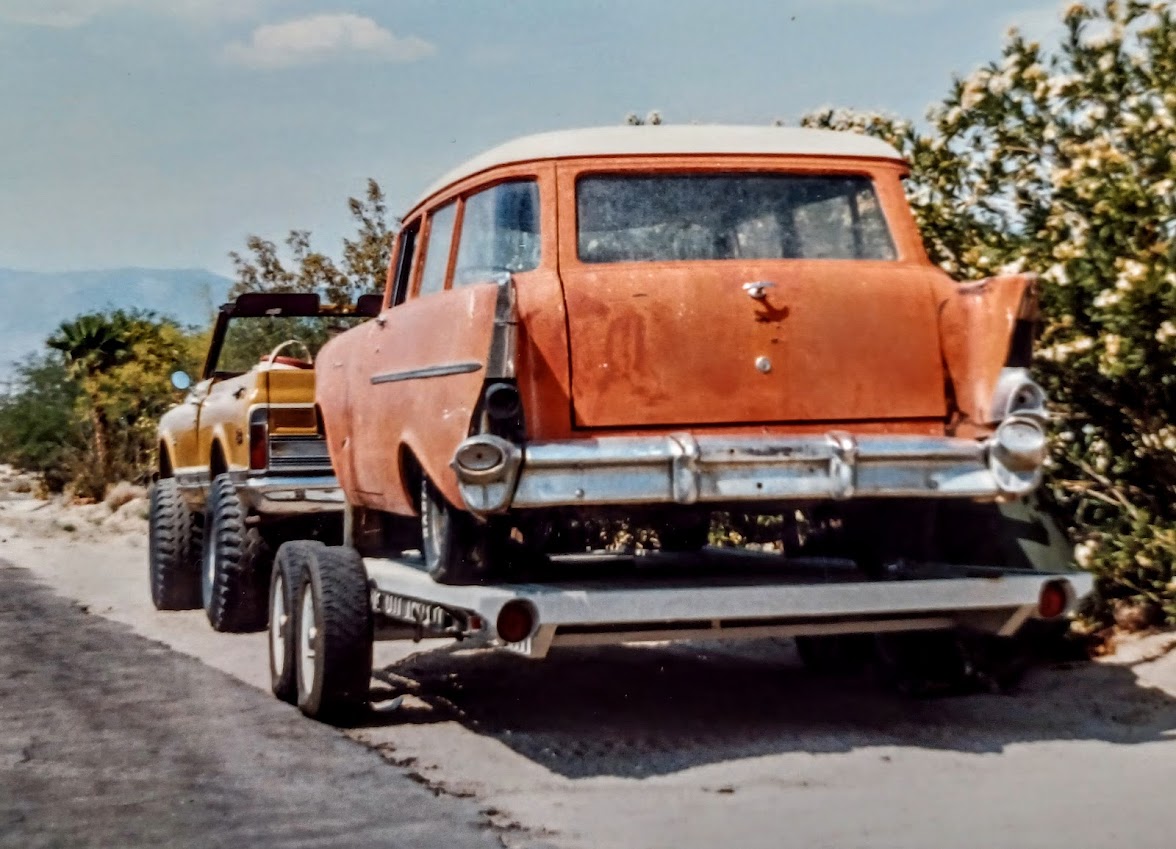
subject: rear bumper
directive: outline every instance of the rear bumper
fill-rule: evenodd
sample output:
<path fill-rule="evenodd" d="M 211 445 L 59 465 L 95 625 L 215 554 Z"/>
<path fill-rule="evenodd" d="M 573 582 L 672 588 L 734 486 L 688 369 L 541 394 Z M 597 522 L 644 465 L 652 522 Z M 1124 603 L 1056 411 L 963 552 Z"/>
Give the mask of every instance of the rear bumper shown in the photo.
<path fill-rule="evenodd" d="M 289 516 L 338 511 L 342 511 L 345 503 L 342 489 L 333 475 L 283 476 L 279 475 L 251 476 L 245 473 L 233 473 L 232 476 L 242 503 L 252 512 L 267 516 Z"/>
<path fill-rule="evenodd" d="M 463 442 L 453 460 L 463 498 L 474 513 L 489 514 L 509 509 L 602 505 L 733 503 L 888 497 L 988 499 L 1023 495 L 1039 484 L 1044 454 L 1044 431 L 1039 421 L 1027 418 L 1007 419 L 994 436 L 986 440 L 920 436 L 856 436 L 839 430 L 814 436 L 772 437 L 695 436 L 690 434 L 612 437 L 534 443 L 519 447 L 495 436 L 476 435 Z M 475 457 L 480 469 L 462 460 Z M 1025 451 L 1027 433 L 1033 444 Z"/>

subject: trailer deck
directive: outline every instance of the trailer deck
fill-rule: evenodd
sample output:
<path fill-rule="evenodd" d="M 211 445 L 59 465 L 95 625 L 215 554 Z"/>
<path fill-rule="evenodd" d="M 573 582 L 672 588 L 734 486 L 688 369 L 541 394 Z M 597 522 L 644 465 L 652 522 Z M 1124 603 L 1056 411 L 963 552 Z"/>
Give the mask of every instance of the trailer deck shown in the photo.
<path fill-rule="evenodd" d="M 445 635 L 505 648 L 538 659 L 555 647 L 691 639 L 729 639 L 964 628 L 1009 636 L 1044 608 L 1047 591 L 1068 611 L 1092 588 L 1092 577 L 1084 573 L 1019 572 L 972 566 L 895 566 L 884 580 L 869 580 L 848 561 L 785 561 L 777 555 L 707 549 L 702 555 L 580 555 L 556 558 L 552 570 L 560 579 L 488 585 L 456 586 L 434 583 L 416 557 L 364 559 L 378 639 L 415 639 Z"/>

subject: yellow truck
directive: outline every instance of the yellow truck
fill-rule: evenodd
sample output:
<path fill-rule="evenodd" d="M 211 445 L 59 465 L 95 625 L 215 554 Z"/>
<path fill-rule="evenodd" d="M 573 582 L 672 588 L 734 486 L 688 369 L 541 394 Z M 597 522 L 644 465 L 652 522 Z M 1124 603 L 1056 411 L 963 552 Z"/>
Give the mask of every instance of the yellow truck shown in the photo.
<path fill-rule="evenodd" d="M 217 631 L 247 631 L 265 628 L 268 613 L 267 590 L 274 552 L 285 539 L 339 540 L 342 531 L 343 497 L 333 472 L 315 402 L 315 354 L 326 340 L 378 311 L 379 297 L 362 296 L 354 306 L 324 305 L 317 294 L 298 293 L 248 293 L 219 309 L 202 375 L 197 383 L 180 371 L 171 379 L 187 396 L 163 415 L 158 427 L 158 468 L 150 499 L 149 570 L 151 597 L 157 610 L 203 608 Z"/>

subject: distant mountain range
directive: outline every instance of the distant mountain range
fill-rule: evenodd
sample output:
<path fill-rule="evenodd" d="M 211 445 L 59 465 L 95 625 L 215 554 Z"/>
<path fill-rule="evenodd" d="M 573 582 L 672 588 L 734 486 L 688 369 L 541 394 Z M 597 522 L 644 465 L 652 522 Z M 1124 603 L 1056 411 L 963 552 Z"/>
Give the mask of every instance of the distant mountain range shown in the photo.
<path fill-rule="evenodd" d="M 0 375 L 9 373 L 12 363 L 33 352 L 43 349 L 44 340 L 64 321 L 83 313 L 109 309 L 146 309 L 174 319 L 184 325 L 204 325 L 209 321 L 217 306 L 224 302 L 233 280 L 202 269 L 161 269 L 127 268 L 62 272 L 33 272 L 0 268 Z"/>

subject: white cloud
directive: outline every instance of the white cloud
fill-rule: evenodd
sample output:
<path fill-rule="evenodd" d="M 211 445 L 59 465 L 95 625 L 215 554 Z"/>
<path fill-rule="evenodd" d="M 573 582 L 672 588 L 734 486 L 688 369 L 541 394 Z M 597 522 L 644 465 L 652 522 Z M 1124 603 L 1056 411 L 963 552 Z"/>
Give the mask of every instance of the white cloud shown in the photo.
<path fill-rule="evenodd" d="M 264 25 L 254 30 L 248 41 L 230 44 L 225 50 L 226 58 L 236 63 L 252 67 L 270 69 L 317 63 L 333 58 L 357 55 L 388 62 L 413 62 L 435 53 L 435 45 L 416 36 L 399 37 L 369 18 L 347 13 L 314 15 L 277 24 Z"/>
<path fill-rule="evenodd" d="M 201 20 L 236 19 L 254 14 L 266 0 L 0 0 L 0 18 L 27 25 L 63 28 L 76 27 L 104 14 L 126 9 L 134 9 L 145 12 Z"/>

